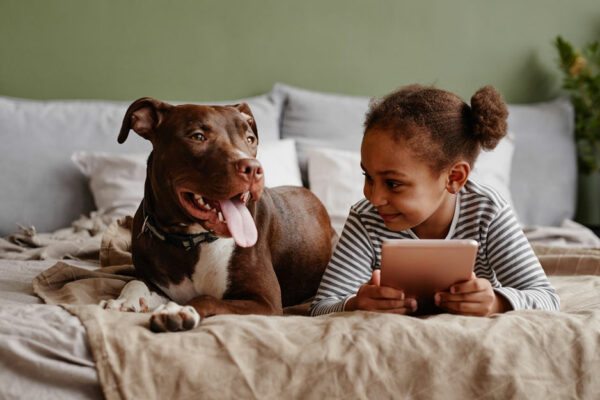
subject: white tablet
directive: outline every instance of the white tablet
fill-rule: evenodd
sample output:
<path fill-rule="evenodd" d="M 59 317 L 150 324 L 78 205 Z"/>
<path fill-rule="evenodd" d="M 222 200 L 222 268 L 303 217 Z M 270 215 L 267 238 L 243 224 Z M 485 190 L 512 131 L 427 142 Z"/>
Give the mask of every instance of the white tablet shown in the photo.
<path fill-rule="evenodd" d="M 435 292 L 447 290 L 453 284 L 470 279 L 474 267 L 478 245 L 475 240 L 437 240 L 433 239 L 421 240 L 413 239 L 384 241 L 382 245 L 381 264 L 381 285 L 404 290 L 407 297 L 430 298 Z"/>

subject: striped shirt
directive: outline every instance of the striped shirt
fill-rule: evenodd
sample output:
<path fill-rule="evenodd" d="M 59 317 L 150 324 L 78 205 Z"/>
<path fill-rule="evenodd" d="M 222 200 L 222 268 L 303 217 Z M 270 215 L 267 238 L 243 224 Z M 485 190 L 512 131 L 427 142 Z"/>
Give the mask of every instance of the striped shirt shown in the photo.
<path fill-rule="evenodd" d="M 559 310 L 559 298 L 551 285 L 521 228 L 510 206 L 494 189 L 468 180 L 457 196 L 455 211 L 447 239 L 475 239 L 479 244 L 474 270 L 477 277 L 489 280 L 495 290 L 508 300 L 514 310 L 533 309 Z M 394 231 L 388 230 L 375 207 L 365 198 L 352 206 L 339 240 L 323 276 L 315 299 L 311 305 L 310 315 L 318 315 L 343 311 L 347 300 L 355 295 L 362 284 L 370 280 L 373 270 L 380 267 L 382 241 L 390 239 L 419 239 L 412 230 Z"/>

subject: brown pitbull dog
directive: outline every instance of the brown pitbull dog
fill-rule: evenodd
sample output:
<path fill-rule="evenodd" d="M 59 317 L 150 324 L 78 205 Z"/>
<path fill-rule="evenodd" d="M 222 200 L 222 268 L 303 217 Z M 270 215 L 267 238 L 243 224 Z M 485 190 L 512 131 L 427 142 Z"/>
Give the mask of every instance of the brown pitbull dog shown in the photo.
<path fill-rule="evenodd" d="M 247 103 L 229 106 L 172 105 L 149 98 L 142 98 L 131 104 L 126 113 L 118 139 L 123 144 L 131 129 L 152 143 L 153 149 L 148 159 L 144 198 L 134 217 L 132 237 L 132 256 L 138 280 L 127 283 L 118 299 L 101 302 L 103 308 L 141 312 L 152 311 L 150 326 L 153 331 L 177 331 L 195 328 L 203 317 L 219 314 L 253 314 L 280 315 L 283 307 L 298 304 L 315 294 L 330 256 L 335 235 L 325 208 L 308 189 L 297 187 L 264 188 L 263 168 L 256 158 L 258 141 L 257 126 Z"/>

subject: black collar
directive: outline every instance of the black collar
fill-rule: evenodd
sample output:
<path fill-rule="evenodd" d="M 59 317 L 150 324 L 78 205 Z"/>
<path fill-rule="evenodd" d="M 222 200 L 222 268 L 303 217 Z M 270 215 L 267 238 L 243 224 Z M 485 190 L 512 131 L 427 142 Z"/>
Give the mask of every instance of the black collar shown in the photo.
<path fill-rule="evenodd" d="M 145 198 L 142 204 L 143 219 L 143 223 L 140 235 L 146 232 L 150 232 L 153 236 L 162 241 L 169 243 L 186 250 L 186 251 L 194 248 L 203 243 L 210 243 L 219 239 L 210 232 L 204 232 L 196 234 L 175 234 L 166 232 L 159 229 L 151 215 L 147 212 Z"/>

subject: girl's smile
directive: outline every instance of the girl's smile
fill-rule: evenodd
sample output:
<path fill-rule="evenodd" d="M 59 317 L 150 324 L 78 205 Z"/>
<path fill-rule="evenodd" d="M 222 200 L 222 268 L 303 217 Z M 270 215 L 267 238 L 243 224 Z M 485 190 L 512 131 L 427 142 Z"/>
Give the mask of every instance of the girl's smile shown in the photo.
<path fill-rule="evenodd" d="M 384 221 L 384 222 L 388 222 L 393 220 L 397 217 L 401 215 L 401 213 L 396 213 L 390 214 L 382 213 L 382 212 L 378 210 L 381 217 Z"/>

